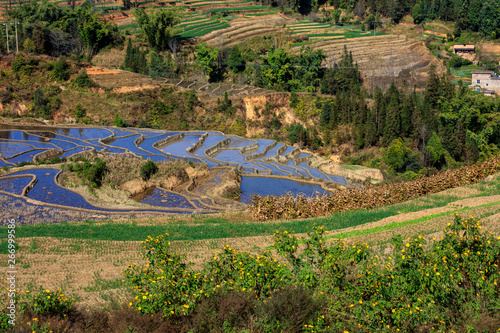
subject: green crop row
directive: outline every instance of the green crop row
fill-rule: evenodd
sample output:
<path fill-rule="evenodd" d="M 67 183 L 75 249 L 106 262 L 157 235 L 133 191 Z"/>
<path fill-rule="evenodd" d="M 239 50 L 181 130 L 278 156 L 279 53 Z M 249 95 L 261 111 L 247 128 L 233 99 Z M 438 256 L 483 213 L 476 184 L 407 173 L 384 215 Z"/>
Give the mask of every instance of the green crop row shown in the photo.
<path fill-rule="evenodd" d="M 255 13 L 247 14 L 244 16 L 259 16 L 272 15 L 277 13 L 277 11 L 269 11 L 271 12 Z"/>
<path fill-rule="evenodd" d="M 247 1 L 234 2 L 228 3 L 223 1 L 219 2 L 214 2 L 213 5 L 225 5 L 229 6 L 226 8 L 231 9 L 237 9 L 241 7 L 236 7 L 234 8 L 229 5 L 246 4 L 254 2 L 251 0 L 245 0 Z M 200 4 L 192 5 L 188 6 L 191 8 L 195 8 L 208 6 L 212 5 L 212 3 L 208 4 L 204 3 L 206 4 Z"/>
<path fill-rule="evenodd" d="M 264 10 L 268 9 L 268 6 L 250 6 L 246 7 L 228 8 L 217 8 L 211 9 L 208 11 L 215 12 L 224 12 L 228 11 L 233 12 L 246 11 L 253 10 L 257 11 L 258 10 Z"/>
<path fill-rule="evenodd" d="M 185 38 L 194 38 L 202 36 L 216 30 L 218 30 L 230 27 L 230 25 L 224 22 L 219 23 L 221 24 L 211 26 L 211 27 L 206 28 L 199 30 L 189 31 L 188 33 L 184 33 L 180 34 L 180 37 Z"/>

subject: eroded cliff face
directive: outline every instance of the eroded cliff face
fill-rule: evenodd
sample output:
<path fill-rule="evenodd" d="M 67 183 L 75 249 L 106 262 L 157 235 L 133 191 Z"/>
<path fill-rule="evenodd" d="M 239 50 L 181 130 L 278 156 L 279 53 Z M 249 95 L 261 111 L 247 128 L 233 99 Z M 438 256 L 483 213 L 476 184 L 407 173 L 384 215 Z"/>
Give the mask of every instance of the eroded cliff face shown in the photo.
<path fill-rule="evenodd" d="M 257 135 L 263 135 L 265 132 L 264 122 L 269 120 L 269 118 L 275 116 L 279 118 L 283 126 L 288 127 L 289 125 L 299 123 L 305 125 L 295 114 L 293 110 L 290 106 L 289 95 L 285 93 L 272 93 L 272 94 L 244 97 L 242 100 L 247 122 L 246 121 L 247 137 L 253 137 Z"/>

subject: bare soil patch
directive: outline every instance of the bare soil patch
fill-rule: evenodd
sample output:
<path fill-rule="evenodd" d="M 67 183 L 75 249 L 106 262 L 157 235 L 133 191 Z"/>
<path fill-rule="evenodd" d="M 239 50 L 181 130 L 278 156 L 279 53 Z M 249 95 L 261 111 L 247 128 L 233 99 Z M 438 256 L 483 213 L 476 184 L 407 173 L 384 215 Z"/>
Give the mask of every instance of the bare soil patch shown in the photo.
<path fill-rule="evenodd" d="M 94 76 L 97 75 L 111 75 L 120 74 L 120 71 L 109 69 L 104 68 L 100 67 L 93 66 L 86 68 L 87 74 L 90 75 Z"/>

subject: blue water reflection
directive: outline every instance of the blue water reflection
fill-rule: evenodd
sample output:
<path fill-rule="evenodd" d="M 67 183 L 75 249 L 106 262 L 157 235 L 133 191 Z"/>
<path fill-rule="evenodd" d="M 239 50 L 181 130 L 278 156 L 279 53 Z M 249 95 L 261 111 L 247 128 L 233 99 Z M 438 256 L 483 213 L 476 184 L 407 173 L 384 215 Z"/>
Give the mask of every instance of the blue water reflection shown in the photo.
<path fill-rule="evenodd" d="M 241 186 L 241 195 L 240 202 L 251 204 L 251 195 L 256 194 L 261 196 L 274 195 L 283 195 L 290 193 L 294 195 L 302 194 L 310 197 L 316 193 L 324 194 L 322 193 L 330 193 L 324 190 L 321 186 L 314 184 L 304 183 L 286 179 L 266 177 L 251 177 L 243 176 Z"/>

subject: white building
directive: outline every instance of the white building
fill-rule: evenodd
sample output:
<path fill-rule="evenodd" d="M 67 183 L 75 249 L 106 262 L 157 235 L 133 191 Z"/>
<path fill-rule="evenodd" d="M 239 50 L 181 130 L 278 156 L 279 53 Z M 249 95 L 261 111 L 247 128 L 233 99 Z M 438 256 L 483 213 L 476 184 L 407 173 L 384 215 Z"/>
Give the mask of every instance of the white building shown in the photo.
<path fill-rule="evenodd" d="M 495 73 L 491 71 L 485 71 L 477 70 L 472 72 L 472 82 L 470 86 L 473 90 L 480 91 L 486 94 L 491 94 L 495 93 L 500 94 L 500 77 Z"/>

